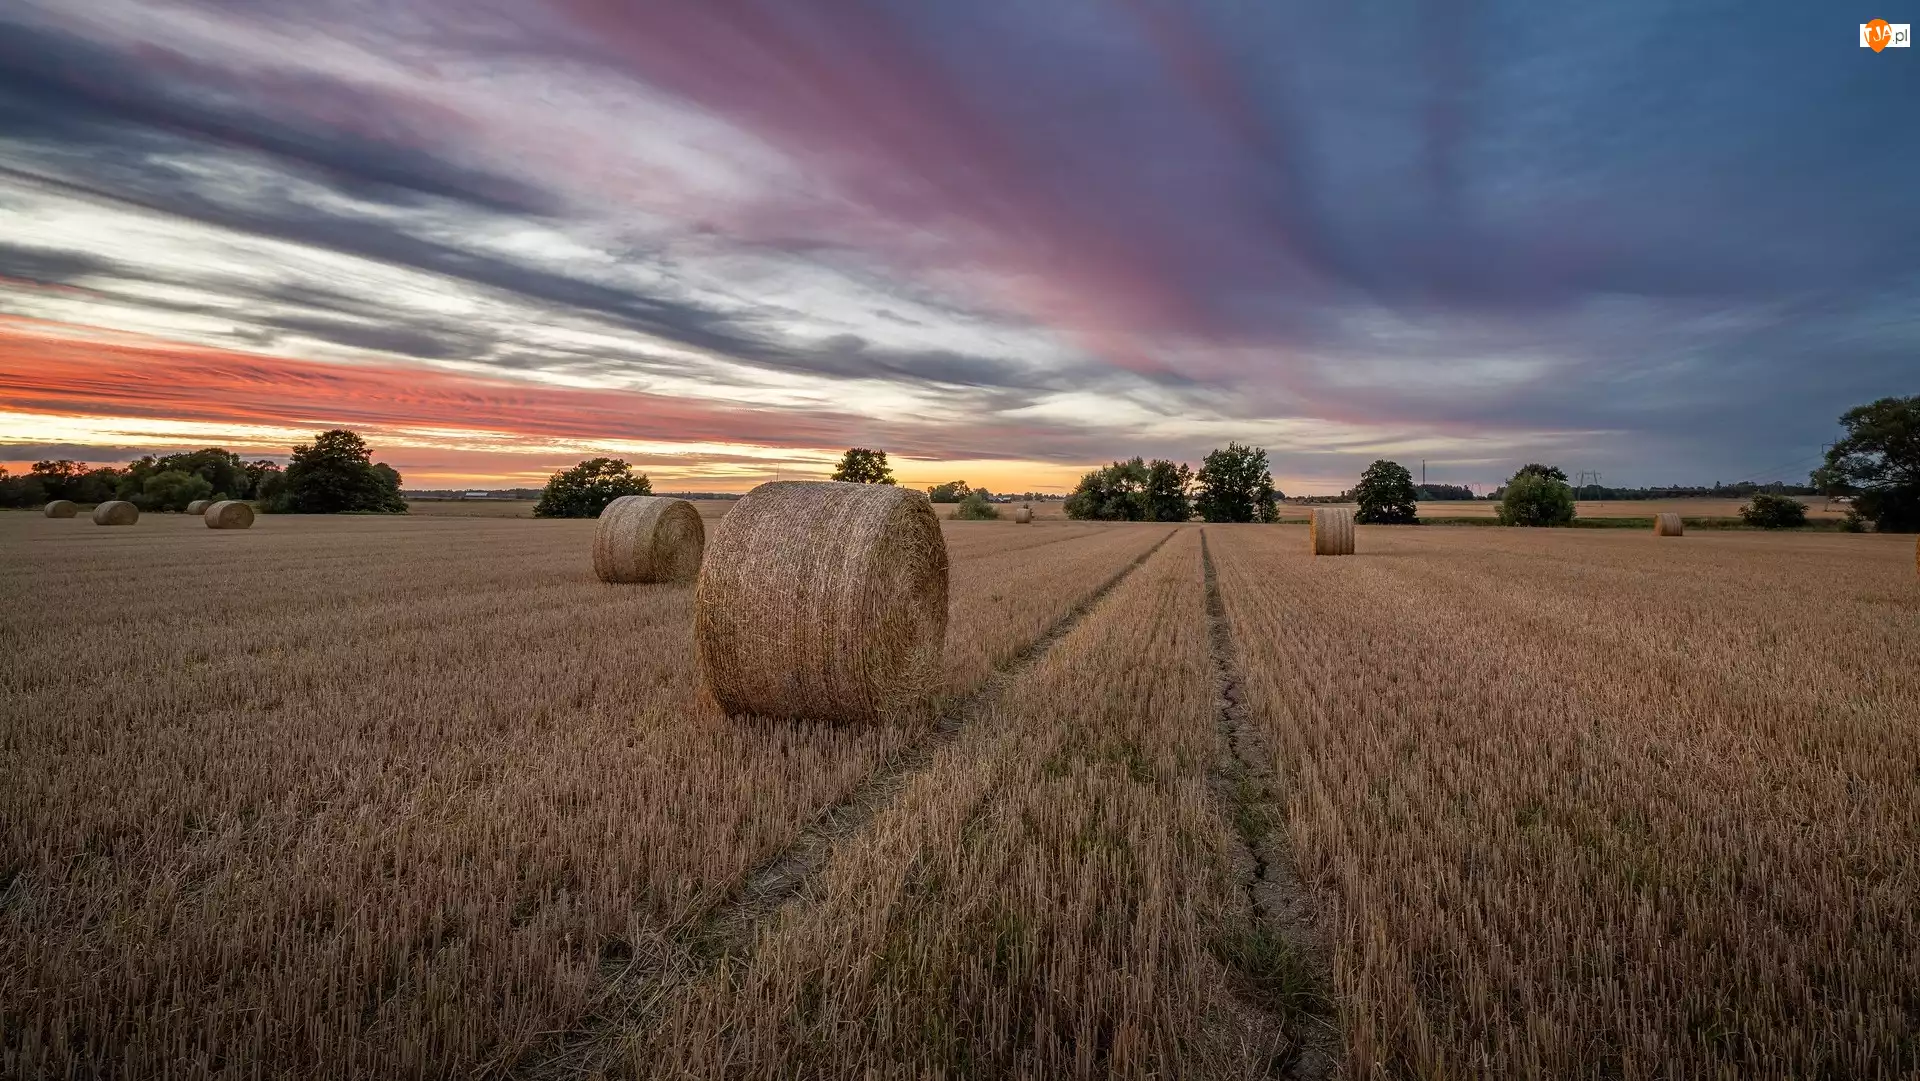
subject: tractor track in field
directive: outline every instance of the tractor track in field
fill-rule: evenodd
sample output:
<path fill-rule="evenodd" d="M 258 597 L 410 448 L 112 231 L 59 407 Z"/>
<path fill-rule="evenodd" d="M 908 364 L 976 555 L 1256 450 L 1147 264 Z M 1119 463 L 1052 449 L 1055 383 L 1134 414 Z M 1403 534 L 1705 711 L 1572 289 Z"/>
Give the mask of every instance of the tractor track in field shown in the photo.
<path fill-rule="evenodd" d="M 860 833 L 899 796 L 911 780 L 931 766 L 937 753 L 952 743 L 1011 686 L 1178 532 L 1175 528 L 1122 567 L 972 691 L 940 702 L 927 735 L 893 754 L 848 793 L 820 813 L 791 843 L 764 863 L 709 914 L 642 953 L 602 962 L 602 984 L 584 1022 L 539 1044 L 515 1061 L 484 1073 L 538 1081 L 604 1077 L 619 1063 L 622 1032 L 661 1016 L 676 994 L 716 970 L 723 961 L 749 962 L 758 936 L 788 904 L 796 903 L 825 870 L 837 845 Z"/>
<path fill-rule="evenodd" d="M 1211 653 L 1216 685 L 1216 721 L 1221 750 L 1210 783 L 1234 834 L 1233 866 L 1246 906 L 1246 924 L 1218 946 L 1221 958 L 1239 977 L 1237 996 L 1243 1008 L 1229 1022 L 1223 1039 L 1236 1047 L 1249 1076 L 1318 1080 L 1335 1076 L 1343 1048 L 1332 1007 L 1330 927 L 1312 890 L 1297 876 L 1284 836 L 1285 806 L 1270 744 L 1246 716 L 1241 673 L 1204 528 L 1201 541 Z"/>

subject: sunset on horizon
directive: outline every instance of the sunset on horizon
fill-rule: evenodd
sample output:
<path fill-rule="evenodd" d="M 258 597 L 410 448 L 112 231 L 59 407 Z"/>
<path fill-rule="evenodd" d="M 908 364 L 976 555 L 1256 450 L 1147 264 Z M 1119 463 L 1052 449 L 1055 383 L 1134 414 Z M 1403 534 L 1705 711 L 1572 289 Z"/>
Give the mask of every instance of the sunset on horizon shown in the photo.
<path fill-rule="evenodd" d="M 387 5 L 25 0 L 0 16 L 0 461 L 16 473 L 42 458 L 108 463 L 209 445 L 284 460 L 289 446 L 331 427 L 355 428 L 416 488 L 530 487 L 584 456 L 622 456 L 665 489 L 740 491 L 777 476 L 823 477 L 846 446 L 886 447 L 905 484 L 964 478 L 997 490 L 1066 492 L 1085 469 L 1136 455 L 1191 461 L 1232 440 L 1266 447 L 1283 492 L 1340 492 L 1371 459 L 1427 460 L 1433 481 L 1493 487 L 1525 460 L 1553 460 L 1622 485 L 1804 480 L 1845 407 L 1912 388 L 1920 280 L 1920 153 L 1867 104 L 1920 101 L 1920 68 L 1855 46 L 1851 26 L 1806 9 L 1657 12 L 1610 6 L 1535 18 L 1489 4 L 1434 4 L 1386 20 L 1235 4 L 629 4 L 600 0 L 471 5 L 412 0 Z M 1722 29 L 1707 49 L 1694 31 L 1705 17 Z"/>

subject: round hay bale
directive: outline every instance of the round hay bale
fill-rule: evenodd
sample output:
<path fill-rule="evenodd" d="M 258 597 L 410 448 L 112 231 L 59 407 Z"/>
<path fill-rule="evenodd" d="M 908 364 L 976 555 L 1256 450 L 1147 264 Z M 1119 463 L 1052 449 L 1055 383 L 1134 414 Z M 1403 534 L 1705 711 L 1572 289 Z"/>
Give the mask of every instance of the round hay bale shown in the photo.
<path fill-rule="evenodd" d="M 1310 542 L 1313 555 L 1352 555 L 1355 551 L 1355 526 L 1353 510 L 1344 508 L 1314 508 L 1310 524 Z"/>
<path fill-rule="evenodd" d="M 1671 536 L 1676 537 L 1684 535 L 1684 524 L 1680 514 L 1672 512 L 1663 512 L 1656 514 L 1652 533 L 1658 537 Z"/>
<path fill-rule="evenodd" d="M 140 513 L 137 507 L 129 501 L 113 500 L 98 504 L 91 515 L 95 525 L 131 525 L 137 523 Z"/>
<path fill-rule="evenodd" d="M 599 515 L 593 546 L 593 562 L 596 574 L 603 581 L 617 583 L 639 583 L 693 580 L 699 574 L 705 543 L 705 527 L 696 509 L 687 500 L 632 495 L 615 498 Z"/>
<path fill-rule="evenodd" d="M 1023 505 L 1015 510 L 1013 519 L 1016 524 L 1030 524 L 1033 519 L 1033 513 L 1030 507 Z"/>
<path fill-rule="evenodd" d="M 44 513 L 47 518 L 72 518 L 76 516 L 79 507 L 72 501 L 61 499 L 51 501 L 45 506 Z"/>
<path fill-rule="evenodd" d="M 920 494 L 892 486 L 823 482 L 772 482 L 758 486 L 736 504 L 716 527 L 694 597 L 696 648 L 706 688 L 725 712 L 832 721 L 874 721 L 925 698 L 939 684 L 948 610 L 948 559 L 943 535 L 931 504 Z"/>
<path fill-rule="evenodd" d="M 203 499 L 191 501 L 186 508 L 186 513 L 192 515 L 202 515 L 214 501 Z"/>
<path fill-rule="evenodd" d="M 204 509 L 203 516 L 207 526 L 213 529 L 247 529 L 254 523 L 254 510 L 247 502 L 235 500 L 225 500 L 213 503 Z"/>

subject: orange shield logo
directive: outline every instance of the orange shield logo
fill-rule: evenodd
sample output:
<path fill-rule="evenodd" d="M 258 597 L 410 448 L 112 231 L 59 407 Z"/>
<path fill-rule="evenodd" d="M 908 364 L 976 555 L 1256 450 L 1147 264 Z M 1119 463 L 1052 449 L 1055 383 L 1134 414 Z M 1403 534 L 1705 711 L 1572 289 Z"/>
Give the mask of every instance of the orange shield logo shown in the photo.
<path fill-rule="evenodd" d="M 1890 25 L 1883 19 L 1874 19 L 1865 24 L 1866 44 L 1877 53 L 1883 50 L 1892 40 L 1892 33 Z"/>

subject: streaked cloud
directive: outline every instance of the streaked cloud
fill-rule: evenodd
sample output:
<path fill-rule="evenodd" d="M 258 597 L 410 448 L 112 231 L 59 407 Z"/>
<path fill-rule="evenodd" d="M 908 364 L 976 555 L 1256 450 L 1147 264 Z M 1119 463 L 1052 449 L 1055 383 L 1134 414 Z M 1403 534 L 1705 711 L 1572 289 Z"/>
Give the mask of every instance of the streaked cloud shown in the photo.
<path fill-rule="evenodd" d="M 127 448 L 179 440 L 241 443 L 337 423 L 375 431 L 439 476 L 518 477 L 597 447 L 622 446 L 652 468 L 729 484 L 770 460 L 809 470 L 839 446 L 880 443 L 907 460 L 1018 463 L 1049 479 L 1121 454 L 1196 457 L 1229 437 L 1268 445 L 1286 486 L 1340 487 L 1375 454 L 1447 461 L 1436 479 L 1494 481 L 1518 458 L 1552 457 L 1623 482 L 1730 479 L 1816 449 L 1847 404 L 1913 388 L 1920 230 L 1905 203 L 1920 186 L 1920 151 L 1886 132 L 1885 102 L 1920 99 L 1920 71 L 1853 48 L 1852 23 L 1801 5 L 1537 7 L 1462 0 L 1362 14 L 1228 3 L 972 4 L 594 0 L 223 3 L 212 0 L 21 0 L 0 16 L 0 335 L 5 444 Z"/>

